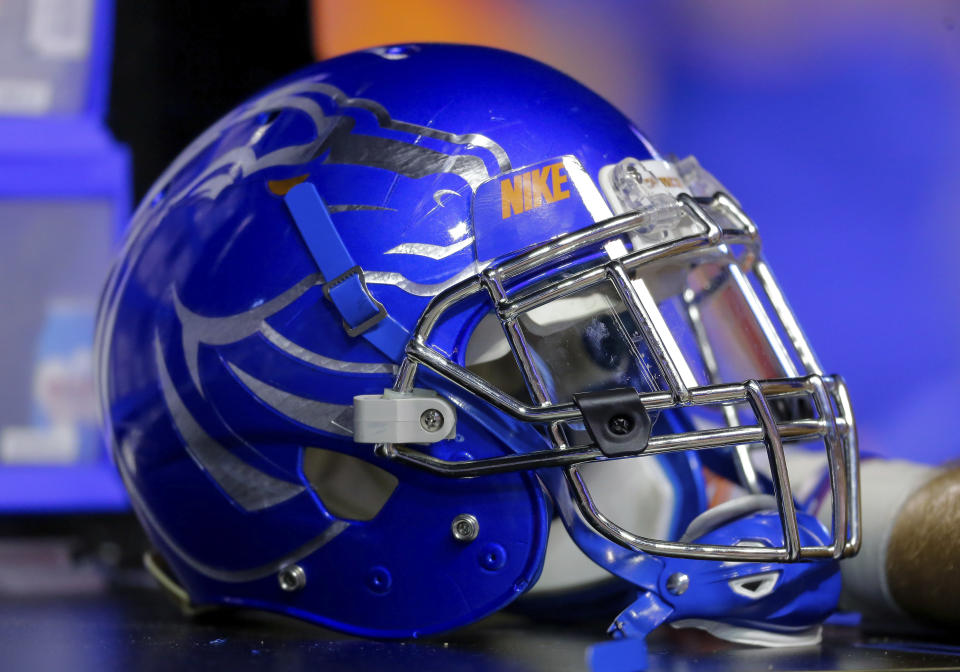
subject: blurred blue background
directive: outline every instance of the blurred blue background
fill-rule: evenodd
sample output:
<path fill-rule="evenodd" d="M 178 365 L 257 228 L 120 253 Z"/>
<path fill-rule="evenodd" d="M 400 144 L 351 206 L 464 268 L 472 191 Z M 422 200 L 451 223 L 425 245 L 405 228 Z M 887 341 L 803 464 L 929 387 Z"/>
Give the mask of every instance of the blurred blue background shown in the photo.
<path fill-rule="evenodd" d="M 960 245 L 960 9 L 956 2 L 682 3 L 636 5 L 639 49 L 651 72 L 629 105 L 661 151 L 695 155 L 737 195 L 760 228 L 767 256 L 827 370 L 840 372 L 849 380 L 864 449 L 933 463 L 960 457 L 960 445 L 954 437 L 960 386 L 957 345 L 960 340 L 960 289 L 956 255 Z"/>
<path fill-rule="evenodd" d="M 960 282 L 955 275 L 960 182 L 960 3 L 954 1 L 732 2 L 577 0 L 489 0 L 483 3 L 299 0 L 247 0 L 224 7 L 176 0 L 0 0 L 0 198 L 2 309 L 7 318 L 0 356 L 0 374 L 6 380 L 0 406 L 0 510 L 86 509 L 123 507 L 122 491 L 104 451 L 84 439 L 93 429 L 92 399 L 60 399 L 73 420 L 53 421 L 47 390 L 91 395 L 88 334 L 53 338 L 64 321 L 64 289 L 44 290 L 69 264 L 46 269 L 21 252 L 53 244 L 63 254 L 76 254 L 57 225 L 101 243 L 98 254 L 69 272 L 68 289 L 98 287 L 106 270 L 106 248 L 136 200 L 189 140 L 244 97 L 310 60 L 376 44 L 419 40 L 472 42 L 512 49 L 551 63 L 600 92 L 631 116 L 663 153 L 693 154 L 739 198 L 759 226 L 772 265 L 827 370 L 849 379 L 864 450 L 935 463 L 960 457 L 953 430 L 960 374 L 955 344 L 960 336 Z M 95 289 L 83 290 L 84 323 L 91 323 Z M 33 447 L 47 445 L 42 464 L 30 464 Z M 15 315 L 32 315 L 30 324 L 15 322 Z M 66 208 L 65 218 L 43 225 Z M 81 429 L 64 435 L 63 423 Z"/>

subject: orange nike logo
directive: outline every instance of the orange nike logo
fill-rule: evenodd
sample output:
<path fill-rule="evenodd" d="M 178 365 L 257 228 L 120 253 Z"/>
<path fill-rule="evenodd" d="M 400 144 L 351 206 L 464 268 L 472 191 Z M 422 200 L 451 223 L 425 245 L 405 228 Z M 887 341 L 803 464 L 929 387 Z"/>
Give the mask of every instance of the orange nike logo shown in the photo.
<path fill-rule="evenodd" d="M 571 193 L 562 186 L 569 180 L 561 161 L 538 169 L 534 169 L 501 181 L 501 194 L 502 218 L 505 219 L 514 214 L 520 214 L 540 206 L 568 198 Z"/>

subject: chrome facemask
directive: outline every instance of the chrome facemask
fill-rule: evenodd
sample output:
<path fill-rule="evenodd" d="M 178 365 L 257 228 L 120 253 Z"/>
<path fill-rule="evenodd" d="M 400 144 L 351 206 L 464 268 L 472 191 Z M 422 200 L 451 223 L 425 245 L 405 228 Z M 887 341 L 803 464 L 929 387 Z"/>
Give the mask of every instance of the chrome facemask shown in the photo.
<path fill-rule="evenodd" d="M 599 534 L 627 548 L 668 556 L 735 561 L 794 561 L 815 558 L 838 558 L 855 553 L 859 545 L 858 455 L 854 419 L 843 379 L 825 374 L 761 254 L 757 230 L 738 205 L 692 157 L 679 162 L 625 160 L 600 172 L 600 183 L 619 215 L 560 237 L 496 265 L 438 295 L 428 307 L 410 341 L 394 387 L 396 393 L 412 392 L 418 366 L 428 367 L 517 420 L 542 427 L 553 448 L 496 458 L 444 461 L 406 444 L 382 444 L 378 454 L 439 475 L 464 478 L 520 470 L 560 467 L 581 515 Z M 615 524 L 599 510 L 579 470 L 584 464 L 666 452 L 726 447 L 733 452 L 740 483 L 747 491 L 759 492 L 759 478 L 749 453 L 764 447 L 786 542 L 781 547 L 721 546 L 653 539 L 638 535 Z M 477 374 L 483 367 L 462 368 L 429 344 L 430 333 L 445 312 L 484 290 L 493 299 L 493 314 L 523 375 L 529 402 L 501 381 Z M 831 544 L 823 546 L 801 545 L 784 443 L 819 441 L 826 449 L 833 503 Z M 667 433 L 649 432 L 661 413 L 680 411 L 690 431 Z"/>

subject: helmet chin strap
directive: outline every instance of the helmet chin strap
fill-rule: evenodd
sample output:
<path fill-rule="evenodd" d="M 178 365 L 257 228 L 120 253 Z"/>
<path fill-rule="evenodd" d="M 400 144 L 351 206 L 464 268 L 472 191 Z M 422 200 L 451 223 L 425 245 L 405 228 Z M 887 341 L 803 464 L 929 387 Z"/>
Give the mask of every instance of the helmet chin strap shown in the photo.
<path fill-rule="evenodd" d="M 706 619 L 688 618 L 670 622 L 670 626 L 677 629 L 692 628 L 703 630 L 720 639 L 735 643 L 764 647 L 779 647 L 802 646 L 817 644 L 822 640 L 822 626 L 789 628 L 783 627 L 774 629 L 768 624 L 758 623 L 753 627 L 744 623 L 736 624 Z M 763 510 L 777 509 L 776 499 L 771 495 L 760 494 L 744 496 L 724 502 L 704 512 L 691 521 L 680 541 L 693 541 L 718 528 L 725 524 Z"/>
<path fill-rule="evenodd" d="M 683 495 L 677 478 L 660 457 L 620 460 L 615 463 L 583 465 L 579 474 L 589 485 L 599 507 L 610 514 L 620 524 L 651 538 L 668 539 L 678 535 L 686 523 L 683 512 L 677 510 L 676 503 Z M 616 581 L 610 572 L 598 561 L 585 554 L 567 531 L 563 519 L 557 518 L 552 522 L 542 573 L 529 594 L 528 601 L 551 597 L 562 598 L 567 602 L 592 601 L 599 590 Z M 582 520 L 575 524 L 584 525 Z"/>
<path fill-rule="evenodd" d="M 681 619 L 670 623 L 671 627 L 678 629 L 695 628 L 705 631 L 720 639 L 734 643 L 768 648 L 795 647 L 815 645 L 820 643 L 822 639 L 822 625 L 817 625 L 793 629 L 777 630 L 767 629 L 760 627 L 754 627 L 704 619 Z"/>
<path fill-rule="evenodd" d="M 551 495 L 555 506 L 568 533 L 582 552 L 594 562 L 612 574 L 625 580 L 643 590 L 656 590 L 664 563 L 664 559 L 629 549 L 599 535 L 581 516 L 569 492 L 567 483 L 560 469 L 540 470 L 540 475 Z"/>
<path fill-rule="evenodd" d="M 283 197 L 304 243 L 324 277 L 323 293 L 341 315 L 343 327 L 349 337 L 362 337 L 391 361 L 398 362 L 403 358 L 405 346 L 409 338 L 408 330 L 387 313 L 383 305 L 374 298 L 367 287 L 362 269 L 357 265 L 338 232 L 326 207 L 313 184 L 304 181 L 292 187 Z"/>
<path fill-rule="evenodd" d="M 552 496 L 561 518 L 570 536 L 583 553 L 600 566 L 634 585 L 638 590 L 636 599 L 614 619 L 607 631 L 614 639 L 589 647 L 586 656 L 588 665 L 596 672 L 612 672 L 645 669 L 647 664 L 647 650 L 645 639 L 648 634 L 667 621 L 674 611 L 673 607 L 658 596 L 656 589 L 666 561 L 645 553 L 633 551 L 600 536 L 581 518 L 568 491 L 566 482 L 559 468 L 540 473 Z"/>
<path fill-rule="evenodd" d="M 569 535 L 584 554 L 607 571 L 627 581 L 638 589 L 635 600 L 616 617 L 608 629 L 613 641 L 597 644 L 588 651 L 587 659 L 593 670 L 633 670 L 645 664 L 646 650 L 644 640 L 654 629 L 668 622 L 675 628 L 699 628 L 727 641 L 757 646 L 776 647 L 809 645 L 821 641 L 820 625 L 783 625 L 743 619 L 731 623 L 707 617 L 697 617 L 697 607 L 692 608 L 689 598 L 672 605 L 672 597 L 680 598 L 689 588 L 695 592 L 708 574 L 700 576 L 688 573 L 691 561 L 709 569 L 734 568 L 745 563 L 726 563 L 659 557 L 629 549 L 599 535 L 580 517 L 561 470 L 553 469 L 540 472 Z M 776 500 L 767 494 L 730 500 L 701 514 L 690 522 L 682 538 L 686 540 L 699 540 L 726 527 L 736 527 L 758 517 L 775 516 Z M 758 600 L 772 593 L 781 575 L 777 565 L 762 568 L 762 573 L 744 574 L 728 583 L 744 584 L 739 593 L 731 584 L 731 592 L 749 598 L 751 589 Z"/>

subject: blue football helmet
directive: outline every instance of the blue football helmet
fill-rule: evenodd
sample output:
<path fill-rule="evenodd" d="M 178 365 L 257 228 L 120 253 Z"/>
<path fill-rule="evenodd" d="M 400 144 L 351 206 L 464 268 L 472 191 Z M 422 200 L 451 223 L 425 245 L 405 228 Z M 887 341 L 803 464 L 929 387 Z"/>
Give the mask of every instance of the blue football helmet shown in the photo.
<path fill-rule="evenodd" d="M 237 606 L 281 612 L 361 636 L 412 637 L 450 630 L 519 601 L 528 608 L 601 602 L 619 613 L 610 629 L 615 638 L 640 638 L 664 622 L 705 628 L 721 636 L 762 644 L 809 637 L 838 600 L 837 561 L 859 545 L 856 432 L 843 380 L 824 374 L 760 253 L 757 231 L 736 200 L 693 159 L 663 158 L 623 114 L 570 77 L 528 58 L 493 49 L 449 45 L 404 45 L 349 54 L 309 67 L 236 107 L 193 142 L 158 180 L 137 210 L 103 294 L 97 328 L 97 376 L 104 426 L 132 503 L 155 549 L 147 562 L 164 585 L 191 607 Z M 789 477 L 785 445 L 819 445 L 828 466 L 820 489 L 832 495 L 825 526 L 806 510 Z M 743 494 L 708 510 L 704 465 Z"/>

